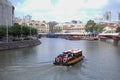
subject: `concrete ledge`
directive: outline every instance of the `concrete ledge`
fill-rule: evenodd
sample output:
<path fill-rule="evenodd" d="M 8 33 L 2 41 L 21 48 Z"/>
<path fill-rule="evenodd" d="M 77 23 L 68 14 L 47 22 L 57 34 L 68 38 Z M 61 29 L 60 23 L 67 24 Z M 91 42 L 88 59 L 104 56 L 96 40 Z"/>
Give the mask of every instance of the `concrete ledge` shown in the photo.
<path fill-rule="evenodd" d="M 28 47 L 35 46 L 41 44 L 40 40 L 36 39 L 37 40 L 27 40 L 21 41 L 17 41 L 6 43 L 0 43 L 0 51 L 3 50 L 14 49 Z"/>

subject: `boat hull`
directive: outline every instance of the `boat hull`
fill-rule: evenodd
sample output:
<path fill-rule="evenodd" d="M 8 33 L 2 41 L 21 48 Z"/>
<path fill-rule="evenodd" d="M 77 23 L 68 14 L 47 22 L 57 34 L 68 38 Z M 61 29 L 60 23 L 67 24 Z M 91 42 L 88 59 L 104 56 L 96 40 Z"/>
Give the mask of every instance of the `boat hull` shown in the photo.
<path fill-rule="evenodd" d="M 79 36 L 74 36 L 66 38 L 66 40 L 81 40 L 81 37 Z"/>
<path fill-rule="evenodd" d="M 76 64 L 83 60 L 84 56 L 80 56 L 80 57 L 73 59 L 70 60 L 65 63 L 54 62 L 53 64 L 55 65 L 62 66 L 71 66 Z"/>

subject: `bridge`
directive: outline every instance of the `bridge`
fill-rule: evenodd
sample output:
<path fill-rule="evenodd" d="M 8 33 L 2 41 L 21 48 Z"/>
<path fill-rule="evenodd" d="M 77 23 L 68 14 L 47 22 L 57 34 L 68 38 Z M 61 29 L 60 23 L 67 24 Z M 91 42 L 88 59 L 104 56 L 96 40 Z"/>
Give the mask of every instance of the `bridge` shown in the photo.
<path fill-rule="evenodd" d="M 101 33 L 97 36 L 99 36 L 99 40 L 104 40 L 105 41 L 109 39 L 109 40 L 113 40 L 113 43 L 116 45 L 118 45 L 120 40 L 120 33 Z"/>
<path fill-rule="evenodd" d="M 90 35 L 87 33 L 39 33 L 40 38 L 42 36 L 53 38 L 65 38 L 69 36 L 83 36 L 84 37 Z M 112 40 L 114 44 L 114 45 L 118 45 L 120 40 L 120 33 L 100 33 L 98 36 L 99 40 L 105 40 L 103 41 Z"/>
<path fill-rule="evenodd" d="M 37 35 L 42 36 L 46 36 L 47 37 L 54 38 L 58 37 L 65 38 L 67 36 L 84 36 L 89 34 L 85 33 L 40 33 Z"/>

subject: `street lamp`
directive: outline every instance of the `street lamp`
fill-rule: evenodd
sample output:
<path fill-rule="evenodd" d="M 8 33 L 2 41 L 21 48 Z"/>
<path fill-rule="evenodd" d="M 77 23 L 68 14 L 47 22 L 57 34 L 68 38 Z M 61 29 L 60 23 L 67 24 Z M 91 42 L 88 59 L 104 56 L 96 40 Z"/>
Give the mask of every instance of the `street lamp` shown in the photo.
<path fill-rule="evenodd" d="M 22 36 L 22 24 L 21 27 L 21 38 L 23 41 Z"/>
<path fill-rule="evenodd" d="M 30 41 L 31 39 L 31 26 L 30 21 L 31 23 L 31 17 L 33 16 L 29 16 L 29 21 L 30 33 Z"/>
<path fill-rule="evenodd" d="M 6 42 L 8 42 L 8 23 L 6 18 Z"/>

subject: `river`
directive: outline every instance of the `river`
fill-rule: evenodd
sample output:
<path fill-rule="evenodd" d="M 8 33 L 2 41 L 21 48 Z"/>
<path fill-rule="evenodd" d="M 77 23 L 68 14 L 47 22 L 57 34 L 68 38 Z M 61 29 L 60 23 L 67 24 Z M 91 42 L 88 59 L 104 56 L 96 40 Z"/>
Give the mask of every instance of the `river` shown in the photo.
<path fill-rule="evenodd" d="M 41 41 L 43 43 L 37 46 L 26 48 L 11 50 L 4 51 L 0 51 L 0 80 L 120 80 L 120 48 L 119 46 L 115 46 L 109 43 L 104 42 L 100 41 L 89 41 L 85 40 L 73 41 L 57 38 L 42 38 L 40 39 Z M 68 68 L 68 70 L 66 70 L 66 67 L 60 66 L 54 66 L 53 63 L 55 57 L 59 54 L 66 50 L 70 50 L 68 49 L 81 49 L 85 58 L 84 60 L 77 64 Z"/>

